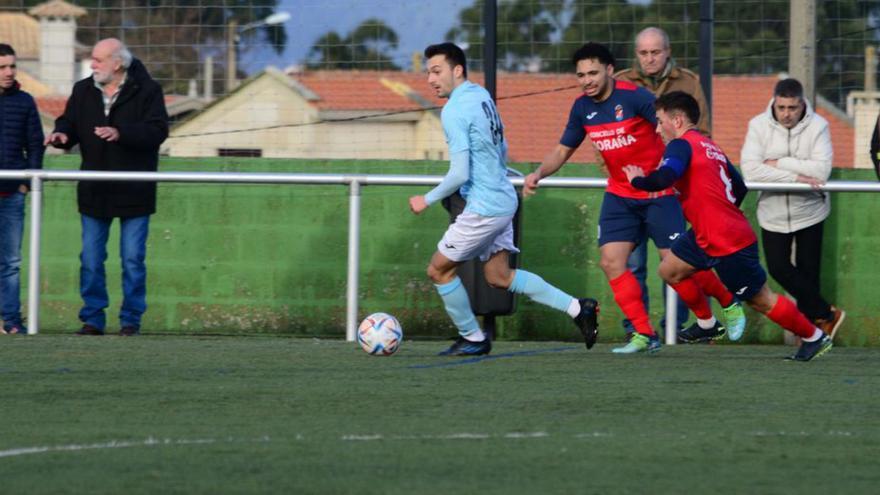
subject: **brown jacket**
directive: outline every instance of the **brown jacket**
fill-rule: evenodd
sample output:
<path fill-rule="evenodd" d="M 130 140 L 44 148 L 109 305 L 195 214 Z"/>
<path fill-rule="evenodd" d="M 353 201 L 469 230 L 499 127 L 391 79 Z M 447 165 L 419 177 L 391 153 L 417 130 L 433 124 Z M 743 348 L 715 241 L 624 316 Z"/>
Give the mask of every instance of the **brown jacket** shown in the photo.
<path fill-rule="evenodd" d="M 692 71 L 678 67 L 674 67 L 669 71 L 669 75 L 656 85 L 648 78 L 641 75 L 639 70 L 635 67 L 617 72 L 614 77 L 619 80 L 631 82 L 647 89 L 657 97 L 673 91 L 680 90 L 692 95 L 698 101 L 701 116 L 697 126 L 700 132 L 706 135 L 711 135 L 706 100 L 701 88 L 698 76 Z"/>

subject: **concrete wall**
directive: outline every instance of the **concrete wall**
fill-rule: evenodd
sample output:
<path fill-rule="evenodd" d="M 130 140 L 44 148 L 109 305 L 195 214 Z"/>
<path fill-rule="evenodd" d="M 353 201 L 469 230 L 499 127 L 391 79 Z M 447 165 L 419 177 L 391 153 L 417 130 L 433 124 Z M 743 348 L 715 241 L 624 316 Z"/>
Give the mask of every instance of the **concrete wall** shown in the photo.
<path fill-rule="evenodd" d="M 159 188 L 158 213 L 153 217 L 148 250 L 148 309 L 144 322 L 144 332 L 228 332 L 344 335 L 347 241 L 347 190 L 340 186 L 243 186 L 162 184 Z M 439 206 L 417 217 L 408 212 L 407 198 L 428 188 L 369 186 L 363 189 L 361 280 L 361 315 L 383 310 L 399 317 L 408 335 L 447 336 L 455 333 L 423 271 L 449 218 Z M 602 304 L 602 339 L 621 337 L 620 316 L 599 266 L 595 238 L 601 191 L 546 189 L 523 203 L 522 265 L 575 296 L 595 296 Z M 880 345 L 880 323 L 875 312 L 879 284 L 875 250 L 880 241 L 880 227 L 869 212 L 875 211 L 876 198 L 867 193 L 835 195 L 833 213 L 827 225 L 823 272 L 825 296 L 850 314 L 837 340 L 846 345 Z M 73 184 L 49 183 L 46 187 L 41 316 L 44 332 L 70 332 L 77 328 L 79 228 Z M 162 170 L 290 171 L 294 172 L 412 174 L 443 174 L 447 168 L 444 162 L 242 160 L 221 162 L 166 159 Z M 520 298 L 516 315 L 499 319 L 503 338 L 572 339 L 577 335 L 567 316 Z M 114 225 L 107 268 L 111 294 L 110 331 L 115 330 L 119 293 L 118 231 Z M 745 341 L 782 342 L 779 328 L 751 312 Z M 572 164 L 563 168 L 563 176 L 597 176 L 596 167 Z M 47 168 L 75 168 L 79 162 L 73 156 L 47 158 Z M 656 278 L 651 284 L 654 322 L 659 319 L 660 285 Z M 872 172 L 847 170 L 841 179 L 870 181 Z M 752 214 L 756 194 L 752 193 L 746 209 Z M 657 260 L 652 255 L 650 271 L 654 274 Z"/>

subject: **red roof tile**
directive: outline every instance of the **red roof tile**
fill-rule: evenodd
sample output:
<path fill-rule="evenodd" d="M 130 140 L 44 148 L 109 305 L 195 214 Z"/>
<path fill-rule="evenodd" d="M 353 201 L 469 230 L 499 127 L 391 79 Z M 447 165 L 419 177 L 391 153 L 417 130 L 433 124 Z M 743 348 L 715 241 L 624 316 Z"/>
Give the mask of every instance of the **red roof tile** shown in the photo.
<path fill-rule="evenodd" d="M 572 75 L 564 74 L 523 74 L 501 73 L 498 77 L 497 91 L 499 111 L 503 117 L 511 161 L 540 162 L 558 141 L 565 126 L 572 103 L 580 94 Z M 395 92 L 379 81 L 384 79 L 404 84 L 430 104 L 441 106 L 445 101 L 437 99 L 429 88 L 424 74 L 403 72 L 339 71 L 316 71 L 292 76 L 322 98 L 315 104 L 322 110 L 395 110 L 420 108 L 413 100 Z M 772 75 L 762 76 L 723 76 L 713 77 L 713 138 L 734 162 L 738 164 L 740 152 L 750 119 L 765 110 L 778 77 Z M 854 132 L 852 125 L 821 107 L 818 112 L 830 121 L 835 155 L 835 167 L 853 167 L 852 147 Z M 590 146 L 582 146 L 572 158 L 572 162 L 596 162 L 594 151 Z M 470 74 L 473 81 L 482 84 L 483 74 Z"/>
<path fill-rule="evenodd" d="M 403 92 L 397 92 L 387 85 L 382 83 L 383 78 L 389 81 L 402 82 L 437 105 L 442 105 L 441 101 L 422 91 L 419 86 L 427 86 L 424 77 L 419 74 L 398 72 L 360 71 L 315 71 L 291 76 L 320 97 L 314 104 L 320 109 L 325 110 L 414 110 L 424 108 Z"/>

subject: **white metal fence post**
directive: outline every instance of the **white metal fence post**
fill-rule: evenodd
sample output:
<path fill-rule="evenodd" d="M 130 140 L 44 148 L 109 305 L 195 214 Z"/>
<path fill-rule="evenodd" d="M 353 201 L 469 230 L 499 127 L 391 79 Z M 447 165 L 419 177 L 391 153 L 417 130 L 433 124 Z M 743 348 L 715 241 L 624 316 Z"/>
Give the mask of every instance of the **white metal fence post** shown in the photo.
<path fill-rule="evenodd" d="M 42 180 L 39 175 L 32 175 L 30 185 L 30 235 L 28 281 L 28 334 L 33 335 L 39 333 L 40 276 L 40 252 L 42 216 L 42 195 L 43 189 Z"/>
<path fill-rule="evenodd" d="M 361 195 L 360 190 L 361 183 L 353 179 L 350 184 L 349 195 L 349 221 L 348 254 L 347 302 L 346 331 L 346 341 L 354 341 L 358 322 L 358 294 L 359 272 L 359 250 Z"/>
<path fill-rule="evenodd" d="M 665 327 L 665 343 L 668 345 L 675 345 L 677 342 L 678 319 L 677 310 L 677 294 L 671 286 L 665 284 L 666 298 Z"/>

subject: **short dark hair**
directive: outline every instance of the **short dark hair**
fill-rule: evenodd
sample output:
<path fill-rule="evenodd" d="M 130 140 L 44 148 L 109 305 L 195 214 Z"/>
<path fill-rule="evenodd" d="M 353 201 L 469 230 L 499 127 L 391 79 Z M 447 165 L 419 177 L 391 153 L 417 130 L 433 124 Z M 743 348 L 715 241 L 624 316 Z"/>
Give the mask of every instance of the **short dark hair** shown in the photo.
<path fill-rule="evenodd" d="M 437 55 L 444 55 L 447 61 L 453 69 L 457 64 L 463 67 L 463 77 L 467 80 L 467 66 L 465 53 L 462 49 L 453 43 L 449 42 L 443 42 L 445 43 L 434 44 L 427 47 L 424 52 L 424 56 L 429 59 Z"/>
<path fill-rule="evenodd" d="M 680 112 L 686 115 L 692 124 L 697 124 L 700 118 L 701 114 L 699 106 L 695 98 L 691 95 L 682 91 L 673 91 L 662 95 L 655 101 L 654 106 L 657 111 L 662 110 L 667 113 Z"/>
<path fill-rule="evenodd" d="M 4 43 L 0 43 L 0 56 L 14 56 L 16 55 L 14 49 L 9 45 Z"/>
<path fill-rule="evenodd" d="M 575 51 L 572 57 L 572 62 L 574 66 L 577 66 L 578 62 L 582 60 L 595 59 L 600 63 L 607 66 L 616 66 L 614 57 L 608 48 L 601 44 L 593 42 L 588 42 Z"/>
<path fill-rule="evenodd" d="M 803 87 L 799 81 L 792 78 L 779 80 L 774 89 L 774 97 L 795 98 L 803 99 L 804 92 Z"/>

